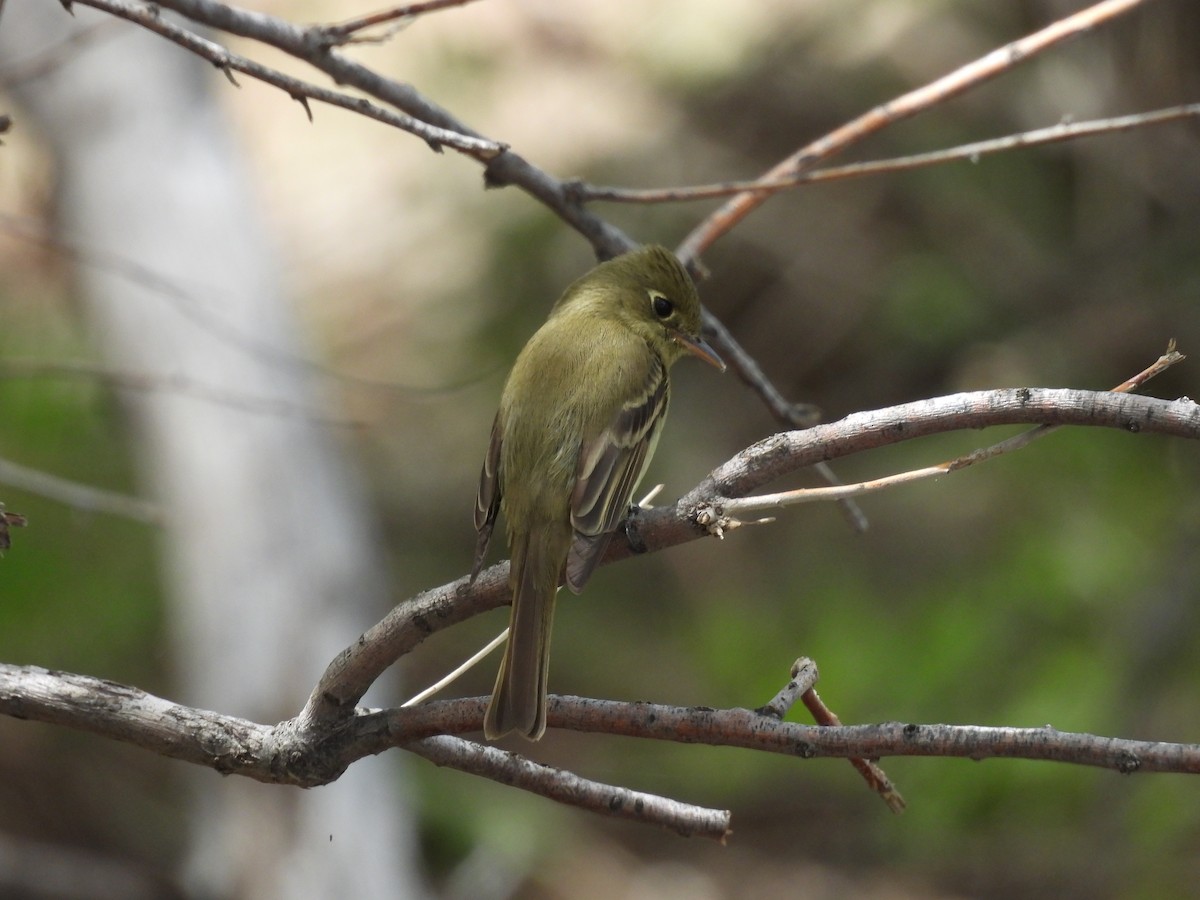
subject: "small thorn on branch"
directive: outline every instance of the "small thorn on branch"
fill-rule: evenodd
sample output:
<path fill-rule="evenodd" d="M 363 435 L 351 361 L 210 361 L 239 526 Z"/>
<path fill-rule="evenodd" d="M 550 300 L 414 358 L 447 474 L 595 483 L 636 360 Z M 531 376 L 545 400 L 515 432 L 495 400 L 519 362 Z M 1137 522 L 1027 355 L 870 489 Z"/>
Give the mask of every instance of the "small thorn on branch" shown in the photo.
<path fill-rule="evenodd" d="M 228 59 L 214 60 L 213 64 L 224 74 L 227 79 L 234 87 L 241 88 L 241 86 L 234 76 L 232 67 Z"/>
<path fill-rule="evenodd" d="M 314 122 L 314 118 L 312 110 L 306 95 L 295 93 L 290 93 L 290 97 L 304 108 L 308 120 L 310 124 Z"/>

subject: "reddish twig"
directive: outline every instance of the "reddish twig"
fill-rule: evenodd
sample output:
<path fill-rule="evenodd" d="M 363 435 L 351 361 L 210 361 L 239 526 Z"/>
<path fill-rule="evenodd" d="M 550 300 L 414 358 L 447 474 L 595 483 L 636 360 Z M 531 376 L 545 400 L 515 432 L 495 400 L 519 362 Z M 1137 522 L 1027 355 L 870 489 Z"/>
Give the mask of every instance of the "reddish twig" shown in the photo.
<path fill-rule="evenodd" d="M 984 56 L 928 84 L 874 108 L 797 151 L 770 169 L 761 180 L 780 180 L 793 178 L 883 129 L 979 85 L 1008 71 L 1038 54 L 1133 10 L 1149 0 L 1105 0 L 1062 19 L 1034 33 L 990 52 Z M 734 196 L 695 228 L 678 248 L 684 262 L 698 259 L 720 236 L 724 235 L 772 195 L 768 192 L 759 189 Z"/>

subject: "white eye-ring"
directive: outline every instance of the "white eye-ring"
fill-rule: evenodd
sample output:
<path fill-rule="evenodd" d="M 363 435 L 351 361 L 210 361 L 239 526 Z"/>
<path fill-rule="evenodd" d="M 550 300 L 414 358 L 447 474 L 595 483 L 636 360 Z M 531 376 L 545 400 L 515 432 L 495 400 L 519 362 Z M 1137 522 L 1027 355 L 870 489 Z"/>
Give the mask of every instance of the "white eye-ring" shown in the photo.
<path fill-rule="evenodd" d="M 674 311 L 674 303 L 664 295 L 659 292 L 651 290 L 649 294 L 652 309 L 655 315 L 660 319 L 668 319 Z"/>

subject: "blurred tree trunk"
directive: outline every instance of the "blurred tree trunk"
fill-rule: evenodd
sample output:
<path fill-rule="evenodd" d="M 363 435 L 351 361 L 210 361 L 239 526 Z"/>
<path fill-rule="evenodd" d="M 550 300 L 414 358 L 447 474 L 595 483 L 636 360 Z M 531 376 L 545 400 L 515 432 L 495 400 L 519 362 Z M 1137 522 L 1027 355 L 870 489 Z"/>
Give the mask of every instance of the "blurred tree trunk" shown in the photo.
<path fill-rule="evenodd" d="M 273 249 L 267 239 L 233 140 L 214 100 L 214 69 L 161 39 L 125 25 L 118 34 L 64 51 L 60 66 L 18 88 L 19 128 L 35 120 L 57 160 L 58 236 L 96 255 L 77 266 L 78 285 L 96 339 L 113 368 L 208 385 L 230 395 L 270 399 L 295 410 L 317 409 L 317 400 Z M 163 390 L 126 395 L 144 483 L 165 511 L 164 554 L 170 597 L 171 653 L 179 700 L 270 723 L 296 714 L 327 661 L 386 606 L 384 577 L 365 502 L 323 425 L 302 413 L 285 413 Z M 356 766 L 332 786 L 306 793 L 191 771 L 191 840 L 184 881 L 195 895 L 225 897 L 406 897 L 420 892 L 411 819 L 400 791 L 403 775 L 393 755 Z M 46 0 L 15 0 L 4 5 L 0 31 L 0 57 L 26 57 L 106 18 L 76 7 L 74 17 Z"/>

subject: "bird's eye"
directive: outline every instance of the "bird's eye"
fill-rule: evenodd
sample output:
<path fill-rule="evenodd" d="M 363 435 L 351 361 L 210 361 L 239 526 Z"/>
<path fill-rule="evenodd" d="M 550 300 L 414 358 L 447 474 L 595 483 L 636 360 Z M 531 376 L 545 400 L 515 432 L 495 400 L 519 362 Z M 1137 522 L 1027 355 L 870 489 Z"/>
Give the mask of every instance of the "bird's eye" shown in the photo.
<path fill-rule="evenodd" d="M 653 311 L 658 318 L 665 319 L 669 317 L 674 311 L 674 304 L 666 297 L 657 293 L 652 293 L 650 296 Z"/>

